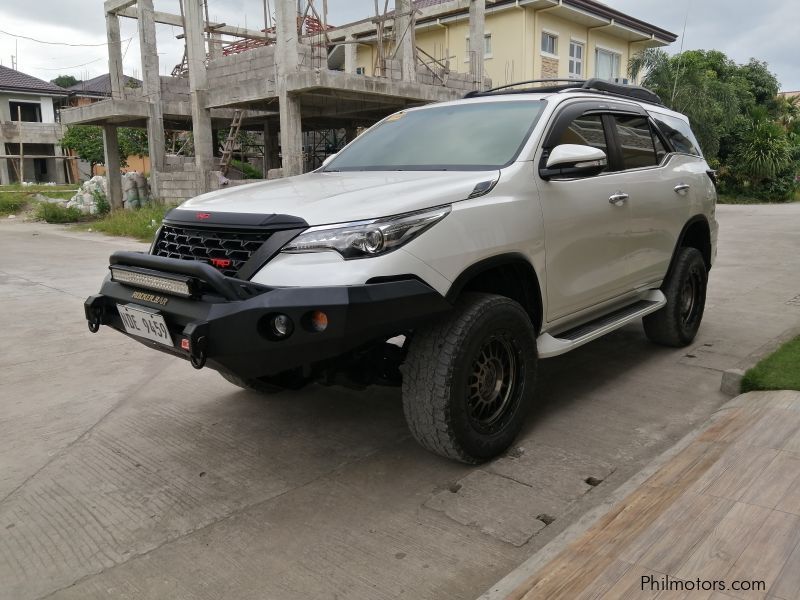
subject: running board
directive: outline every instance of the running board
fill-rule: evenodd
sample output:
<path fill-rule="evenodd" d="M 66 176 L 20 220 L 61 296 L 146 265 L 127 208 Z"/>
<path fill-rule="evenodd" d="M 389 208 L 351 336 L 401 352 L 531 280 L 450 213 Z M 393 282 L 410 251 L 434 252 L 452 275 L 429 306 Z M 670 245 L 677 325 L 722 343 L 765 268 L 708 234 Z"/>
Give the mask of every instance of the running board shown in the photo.
<path fill-rule="evenodd" d="M 556 338 L 547 333 L 541 334 L 537 340 L 538 354 L 540 358 L 545 358 L 558 356 L 585 344 L 638 319 L 659 310 L 665 306 L 667 302 L 666 298 L 660 290 L 651 290 L 639 301 L 610 313 L 590 322 L 560 333 Z"/>

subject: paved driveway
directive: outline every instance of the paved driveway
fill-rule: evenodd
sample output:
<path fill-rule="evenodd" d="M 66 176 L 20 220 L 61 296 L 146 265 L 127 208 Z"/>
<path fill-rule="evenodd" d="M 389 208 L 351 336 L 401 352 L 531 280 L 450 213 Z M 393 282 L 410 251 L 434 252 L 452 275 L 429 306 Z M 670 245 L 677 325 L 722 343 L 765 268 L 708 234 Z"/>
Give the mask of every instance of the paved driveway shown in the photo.
<path fill-rule="evenodd" d="M 419 449 L 406 432 L 398 391 L 377 388 L 361 393 L 315 387 L 296 394 L 266 398 L 233 388 L 210 370 L 196 372 L 184 361 L 154 353 L 107 329 L 92 337 L 82 318 L 82 300 L 96 290 L 112 250 L 145 246 L 51 226 L 4 222 L 0 228 L 0 598 L 216 598 L 297 600 L 312 598 L 474 598 L 715 410 L 726 398 L 719 392 L 720 372 L 800 321 L 800 204 L 768 207 L 720 207 L 719 263 L 712 273 L 706 319 L 694 347 L 674 351 L 647 344 L 638 323 L 570 354 L 540 363 L 540 403 L 513 452 L 489 465 L 474 469 L 441 459 Z"/>

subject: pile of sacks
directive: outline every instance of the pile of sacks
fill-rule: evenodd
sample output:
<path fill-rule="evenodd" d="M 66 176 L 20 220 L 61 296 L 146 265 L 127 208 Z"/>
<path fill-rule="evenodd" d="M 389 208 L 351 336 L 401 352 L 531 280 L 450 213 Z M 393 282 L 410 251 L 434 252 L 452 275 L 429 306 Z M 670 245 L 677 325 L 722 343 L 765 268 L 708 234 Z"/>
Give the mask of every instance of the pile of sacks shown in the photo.
<path fill-rule="evenodd" d="M 107 180 L 105 176 L 95 176 L 82 184 L 77 193 L 67 202 L 66 207 L 75 207 L 85 214 L 98 214 L 97 202 L 98 198 L 108 200 Z M 150 202 L 150 192 L 147 180 L 141 173 L 135 172 L 123 173 L 121 182 L 124 208 L 129 209 L 138 208 Z"/>

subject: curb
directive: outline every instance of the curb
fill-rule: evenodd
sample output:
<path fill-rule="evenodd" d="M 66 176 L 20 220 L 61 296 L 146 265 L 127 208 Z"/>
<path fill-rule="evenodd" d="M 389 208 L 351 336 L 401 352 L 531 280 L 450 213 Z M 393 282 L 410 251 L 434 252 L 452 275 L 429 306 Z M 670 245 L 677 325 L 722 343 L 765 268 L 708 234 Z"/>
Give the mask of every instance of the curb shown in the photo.
<path fill-rule="evenodd" d="M 741 383 L 746 371 L 753 367 L 764 358 L 776 350 L 785 343 L 800 335 L 800 327 L 794 327 L 785 331 L 760 347 L 743 359 L 732 368 L 723 371 L 720 389 L 720 391 L 729 396 L 733 397 L 741 394 Z"/>
<path fill-rule="evenodd" d="M 526 580 L 535 574 L 570 544 L 581 536 L 607 513 L 616 504 L 621 501 L 648 479 L 666 463 L 689 445 L 694 439 L 717 421 L 723 414 L 744 404 L 749 396 L 758 395 L 771 392 L 752 392 L 737 396 L 720 407 L 703 423 L 684 436 L 674 445 L 655 458 L 650 463 L 612 492 L 606 500 L 583 515 L 574 523 L 485 592 L 476 600 L 505 600 Z"/>

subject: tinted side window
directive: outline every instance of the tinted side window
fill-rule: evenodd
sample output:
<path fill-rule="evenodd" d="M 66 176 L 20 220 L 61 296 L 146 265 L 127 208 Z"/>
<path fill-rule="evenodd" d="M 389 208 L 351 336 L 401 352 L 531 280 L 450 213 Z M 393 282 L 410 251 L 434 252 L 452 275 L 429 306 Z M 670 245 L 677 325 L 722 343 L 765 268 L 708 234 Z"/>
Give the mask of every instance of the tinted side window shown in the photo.
<path fill-rule="evenodd" d="M 606 138 L 601 115 L 583 115 L 573 120 L 558 141 L 557 145 L 568 144 L 586 145 L 602 150 L 608 154 Z"/>
<path fill-rule="evenodd" d="M 645 116 L 614 115 L 616 125 L 617 137 L 619 141 L 621 154 L 623 162 L 623 169 L 631 169 L 656 166 L 659 162 L 649 122 Z"/>
<path fill-rule="evenodd" d="M 657 162 L 660 164 L 663 159 L 667 154 L 668 152 L 663 143 L 660 136 L 651 128 L 651 132 L 653 139 L 656 152 Z"/>
<path fill-rule="evenodd" d="M 668 115 L 653 113 L 652 116 L 661 131 L 670 143 L 676 152 L 698 156 L 702 156 L 702 153 L 694 135 L 691 130 L 688 124 L 682 120 Z"/>

